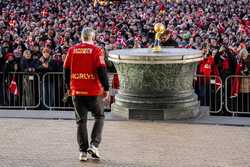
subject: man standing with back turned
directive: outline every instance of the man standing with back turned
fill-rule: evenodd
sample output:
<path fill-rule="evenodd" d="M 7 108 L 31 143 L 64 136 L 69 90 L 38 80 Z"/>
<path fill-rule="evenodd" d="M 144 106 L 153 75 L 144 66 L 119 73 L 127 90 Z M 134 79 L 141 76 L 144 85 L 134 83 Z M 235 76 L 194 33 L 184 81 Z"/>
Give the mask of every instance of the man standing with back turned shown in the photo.
<path fill-rule="evenodd" d="M 87 153 L 91 154 L 93 158 L 100 158 L 98 147 L 101 141 L 104 122 L 104 114 L 103 107 L 101 107 L 101 100 L 107 100 L 109 87 L 107 74 L 106 67 L 104 59 L 104 55 L 101 49 L 94 45 L 95 31 L 91 28 L 83 28 L 81 33 L 81 37 L 82 43 L 75 45 L 68 49 L 67 56 L 64 65 L 64 77 L 66 86 L 72 97 L 73 103 L 75 108 L 75 112 L 77 125 L 77 141 L 79 145 L 80 154 L 79 159 L 81 161 L 87 161 Z M 87 120 L 88 110 L 93 112 L 92 113 L 95 118 L 95 120 L 91 136 L 91 140 L 90 145 L 88 139 L 87 124 Z"/>

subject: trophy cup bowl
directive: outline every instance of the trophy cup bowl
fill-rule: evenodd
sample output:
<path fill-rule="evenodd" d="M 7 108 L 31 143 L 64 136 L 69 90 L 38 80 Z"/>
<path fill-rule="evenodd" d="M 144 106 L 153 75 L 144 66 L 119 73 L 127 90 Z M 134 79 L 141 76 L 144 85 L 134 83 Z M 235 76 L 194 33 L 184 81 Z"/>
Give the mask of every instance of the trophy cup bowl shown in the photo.
<path fill-rule="evenodd" d="M 154 31 L 157 33 L 163 33 L 165 30 L 165 26 L 161 23 L 156 23 L 154 26 Z"/>
<path fill-rule="evenodd" d="M 102 6 L 104 6 L 108 4 L 108 1 L 106 0 L 98 0 L 98 3 Z"/>

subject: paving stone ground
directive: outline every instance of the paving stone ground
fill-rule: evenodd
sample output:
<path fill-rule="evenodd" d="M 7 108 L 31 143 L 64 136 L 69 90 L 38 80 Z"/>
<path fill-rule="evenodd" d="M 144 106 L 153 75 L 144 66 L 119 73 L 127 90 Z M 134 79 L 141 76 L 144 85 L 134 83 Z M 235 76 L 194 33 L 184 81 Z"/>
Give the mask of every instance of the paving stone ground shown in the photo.
<path fill-rule="evenodd" d="M 250 127 L 236 126 L 228 126 L 208 125 L 177 123 L 156 122 L 144 121 L 106 121 L 104 129 L 103 140 L 100 149 L 103 156 L 100 161 L 90 160 L 86 162 L 78 162 L 78 150 L 76 140 L 76 126 L 74 120 L 46 120 L 24 119 L 0 119 L 0 167 L 250 167 Z M 93 121 L 89 121 L 89 127 L 93 126 Z"/>

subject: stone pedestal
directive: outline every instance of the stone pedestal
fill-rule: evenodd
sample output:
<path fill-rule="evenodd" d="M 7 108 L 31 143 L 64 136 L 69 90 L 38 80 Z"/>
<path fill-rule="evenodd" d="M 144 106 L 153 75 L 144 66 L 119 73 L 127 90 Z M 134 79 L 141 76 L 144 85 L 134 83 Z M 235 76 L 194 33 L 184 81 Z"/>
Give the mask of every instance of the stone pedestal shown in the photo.
<path fill-rule="evenodd" d="M 157 120 L 180 119 L 184 119 L 193 118 L 199 115 L 199 103 L 192 87 L 194 75 L 196 71 L 197 62 L 203 59 L 201 51 L 189 49 L 164 48 L 161 52 L 155 53 L 148 49 L 144 49 L 132 49 L 114 50 L 109 53 L 109 58 L 114 64 L 118 73 L 120 81 L 120 88 L 115 102 L 112 106 L 112 111 L 129 119 Z"/>

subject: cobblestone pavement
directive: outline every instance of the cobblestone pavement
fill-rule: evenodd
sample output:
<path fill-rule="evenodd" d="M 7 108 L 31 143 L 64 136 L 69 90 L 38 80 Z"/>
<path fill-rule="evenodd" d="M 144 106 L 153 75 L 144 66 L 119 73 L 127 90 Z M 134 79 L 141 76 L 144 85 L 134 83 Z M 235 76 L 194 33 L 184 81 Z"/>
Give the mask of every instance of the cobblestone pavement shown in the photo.
<path fill-rule="evenodd" d="M 104 167 L 198 167 L 250 167 L 250 127 L 234 126 L 201 125 L 197 124 L 148 122 L 142 121 L 106 121 L 105 124 L 102 145 L 99 147 L 103 156 L 100 161 L 89 160 L 88 162 L 78 162 L 78 156 L 76 138 L 76 126 L 74 121 L 70 120 L 49 120 L 15 119 L 0 119 L 0 167 Z M 89 127 L 94 123 L 90 120 Z"/>

